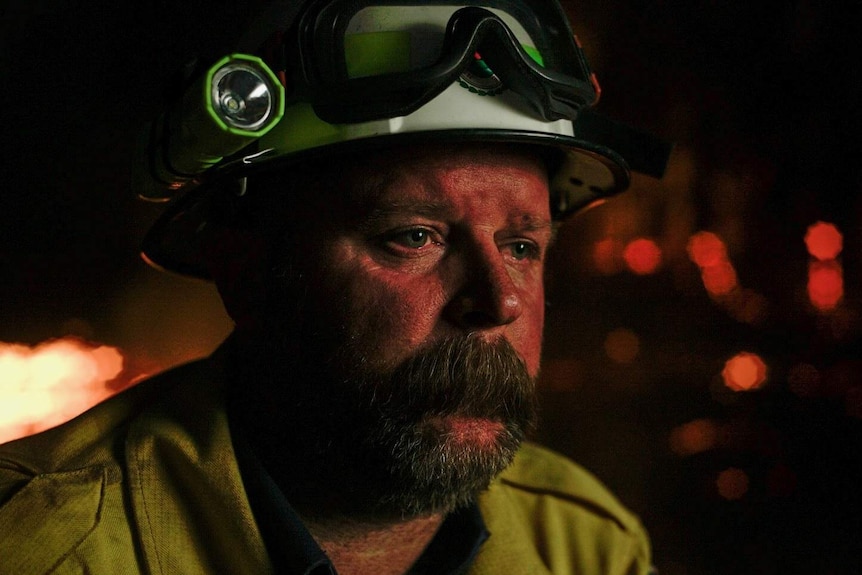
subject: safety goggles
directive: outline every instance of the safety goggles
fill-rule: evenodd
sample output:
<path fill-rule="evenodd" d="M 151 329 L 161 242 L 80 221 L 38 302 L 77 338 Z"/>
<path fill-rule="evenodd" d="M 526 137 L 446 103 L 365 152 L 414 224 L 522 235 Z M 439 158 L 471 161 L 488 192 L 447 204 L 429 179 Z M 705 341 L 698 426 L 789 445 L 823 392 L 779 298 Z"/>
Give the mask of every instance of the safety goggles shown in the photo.
<path fill-rule="evenodd" d="M 559 6 L 552 2 L 532 3 L 503 0 L 489 0 L 460 4 L 442 1 L 412 2 L 385 0 L 324 0 L 311 2 L 296 18 L 293 29 L 282 37 L 292 39 L 276 47 L 272 54 L 276 69 L 279 61 L 292 63 L 293 76 L 286 79 L 289 101 L 309 101 L 318 117 L 332 124 L 353 123 L 404 116 L 414 112 L 456 82 L 469 90 L 488 95 L 510 89 L 523 97 L 541 120 L 573 119 L 580 109 L 594 104 L 599 92 L 586 61 Z"/>

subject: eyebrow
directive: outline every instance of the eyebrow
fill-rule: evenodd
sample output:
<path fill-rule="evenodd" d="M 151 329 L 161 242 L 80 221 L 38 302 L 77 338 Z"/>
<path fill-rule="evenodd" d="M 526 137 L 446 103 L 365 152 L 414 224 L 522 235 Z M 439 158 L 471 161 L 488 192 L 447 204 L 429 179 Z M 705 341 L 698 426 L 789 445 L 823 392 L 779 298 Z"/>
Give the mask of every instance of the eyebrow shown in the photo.
<path fill-rule="evenodd" d="M 393 201 L 381 206 L 377 206 L 361 214 L 357 214 L 354 220 L 355 229 L 361 233 L 370 233 L 385 225 L 390 217 L 404 215 L 425 217 L 434 220 L 446 220 L 452 209 L 445 203 L 420 201 Z M 548 219 L 528 214 L 519 214 L 509 220 L 505 227 L 511 231 L 548 233 L 549 237 L 553 238 L 555 231 L 554 224 Z"/>
<path fill-rule="evenodd" d="M 363 231 L 372 230 L 392 217 L 400 215 L 422 216 L 432 219 L 445 219 L 451 212 L 451 207 L 442 202 L 424 201 L 409 201 L 397 200 L 388 201 L 381 205 L 377 205 L 356 215 L 355 223 L 358 230 Z"/>
<path fill-rule="evenodd" d="M 540 231 L 553 230 L 553 223 L 548 219 L 528 214 L 520 214 L 513 223 L 520 229 L 527 231 Z"/>

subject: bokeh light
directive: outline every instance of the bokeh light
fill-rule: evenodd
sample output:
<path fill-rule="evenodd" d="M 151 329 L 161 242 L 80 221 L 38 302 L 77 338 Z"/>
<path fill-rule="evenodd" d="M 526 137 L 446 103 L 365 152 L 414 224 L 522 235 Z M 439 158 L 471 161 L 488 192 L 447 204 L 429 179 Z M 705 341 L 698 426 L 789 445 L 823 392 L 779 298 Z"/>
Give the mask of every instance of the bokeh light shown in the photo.
<path fill-rule="evenodd" d="M 742 288 L 738 290 L 731 289 L 732 297 L 727 298 L 724 304 L 727 311 L 733 318 L 741 322 L 755 325 L 760 323 L 767 317 L 768 311 L 768 301 L 763 295 L 747 288 Z"/>
<path fill-rule="evenodd" d="M 702 277 L 704 285 L 708 293 L 713 296 L 723 296 L 728 294 L 735 290 L 738 286 L 738 278 L 735 270 L 729 261 L 725 260 L 713 265 L 711 265 L 702 269 Z"/>
<path fill-rule="evenodd" d="M 719 495 L 726 500 L 733 501 L 741 499 L 745 496 L 749 489 L 749 479 L 748 475 L 744 470 L 736 468 L 729 468 L 720 472 L 716 480 L 716 487 Z"/>
<path fill-rule="evenodd" d="M 638 238 L 628 243 L 623 251 L 623 258 L 628 268 L 634 273 L 638 275 L 648 275 L 656 272 L 662 261 L 662 251 L 655 241 L 647 238 Z"/>
<path fill-rule="evenodd" d="M 631 363 L 638 356 L 640 348 L 640 339 L 633 331 L 624 328 L 620 328 L 612 331 L 608 334 L 604 342 L 604 348 L 608 357 L 616 363 L 625 364 Z"/>
<path fill-rule="evenodd" d="M 719 436 L 719 426 L 712 419 L 698 419 L 676 427 L 672 430 L 669 437 L 670 449 L 679 456 L 689 456 L 708 451 L 716 447 Z"/>
<path fill-rule="evenodd" d="M 804 239 L 809 255 L 821 261 L 836 259 L 843 249 L 843 236 L 835 225 L 827 222 L 819 221 L 809 226 Z"/>
<path fill-rule="evenodd" d="M 717 265 L 727 259 L 727 251 L 726 246 L 722 239 L 714 233 L 706 231 L 702 231 L 694 234 L 690 237 L 687 246 L 687 251 L 691 260 L 701 268 L 706 268 Z"/>
<path fill-rule="evenodd" d="M 725 386 L 734 391 L 747 391 L 759 388 L 767 381 L 767 368 L 766 364 L 761 357 L 756 354 L 748 352 L 741 352 L 727 361 L 721 374 Z"/>
<path fill-rule="evenodd" d="M 835 260 L 816 260 L 810 262 L 809 267 L 807 290 L 810 302 L 818 311 L 827 312 L 833 310 L 839 305 L 844 295 L 844 287 L 843 270 L 841 264 Z"/>
<path fill-rule="evenodd" d="M 714 298 L 726 296 L 732 293 L 739 287 L 737 274 L 728 257 L 726 245 L 722 239 L 713 232 L 702 231 L 692 235 L 689 239 L 686 249 L 690 259 L 700 268 L 703 284 L 708 293 Z"/>
<path fill-rule="evenodd" d="M 621 256 L 624 246 L 622 242 L 614 238 L 605 238 L 596 242 L 593 247 L 593 261 L 598 272 L 604 275 L 613 275 L 622 271 L 622 265 Z"/>

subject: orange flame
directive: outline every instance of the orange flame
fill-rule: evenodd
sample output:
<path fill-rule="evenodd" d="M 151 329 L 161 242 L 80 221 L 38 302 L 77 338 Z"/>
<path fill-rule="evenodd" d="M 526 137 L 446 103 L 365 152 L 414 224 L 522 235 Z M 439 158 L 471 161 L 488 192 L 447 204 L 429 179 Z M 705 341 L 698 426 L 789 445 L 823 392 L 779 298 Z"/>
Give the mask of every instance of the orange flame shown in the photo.
<path fill-rule="evenodd" d="M 106 385 L 123 371 L 123 356 L 115 347 L 88 344 L 75 338 L 63 338 L 42 343 L 34 347 L 0 342 L 0 416 L 0 443 L 47 429 L 68 420 L 119 391 Z"/>

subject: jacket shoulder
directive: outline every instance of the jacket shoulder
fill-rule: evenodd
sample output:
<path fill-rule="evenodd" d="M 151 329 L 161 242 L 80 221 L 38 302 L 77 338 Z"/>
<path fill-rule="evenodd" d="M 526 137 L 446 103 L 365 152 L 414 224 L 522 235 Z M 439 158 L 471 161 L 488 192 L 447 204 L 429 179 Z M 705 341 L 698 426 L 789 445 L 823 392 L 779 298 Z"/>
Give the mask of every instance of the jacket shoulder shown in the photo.
<path fill-rule="evenodd" d="M 100 403 L 72 419 L 56 427 L 0 445 L 0 503 L 8 496 L 7 490 L 19 480 L 25 480 L 41 474 L 50 473 L 96 465 L 107 465 L 115 460 L 118 444 L 125 439 L 124 431 L 133 419 L 167 390 L 201 369 L 201 360 L 165 372 L 125 390 Z"/>
<path fill-rule="evenodd" d="M 645 575 L 651 572 L 651 550 L 647 534 L 638 517 L 624 506 L 594 475 L 572 461 L 546 448 L 530 443 L 525 443 L 513 462 L 497 479 L 480 499 L 480 506 L 491 536 L 486 545 L 475 573 L 492 573 L 507 566 L 509 572 L 566 574 L 595 573 L 622 575 Z"/>
<path fill-rule="evenodd" d="M 583 512 L 614 522 L 620 529 L 636 532 L 642 528 L 639 519 L 621 503 L 613 493 L 598 479 L 591 473 L 571 460 L 542 446 L 527 442 L 521 449 L 510 467 L 506 469 L 500 477 L 500 482 L 507 488 L 517 492 L 550 498 L 559 501 L 561 505 L 570 506 Z"/>

